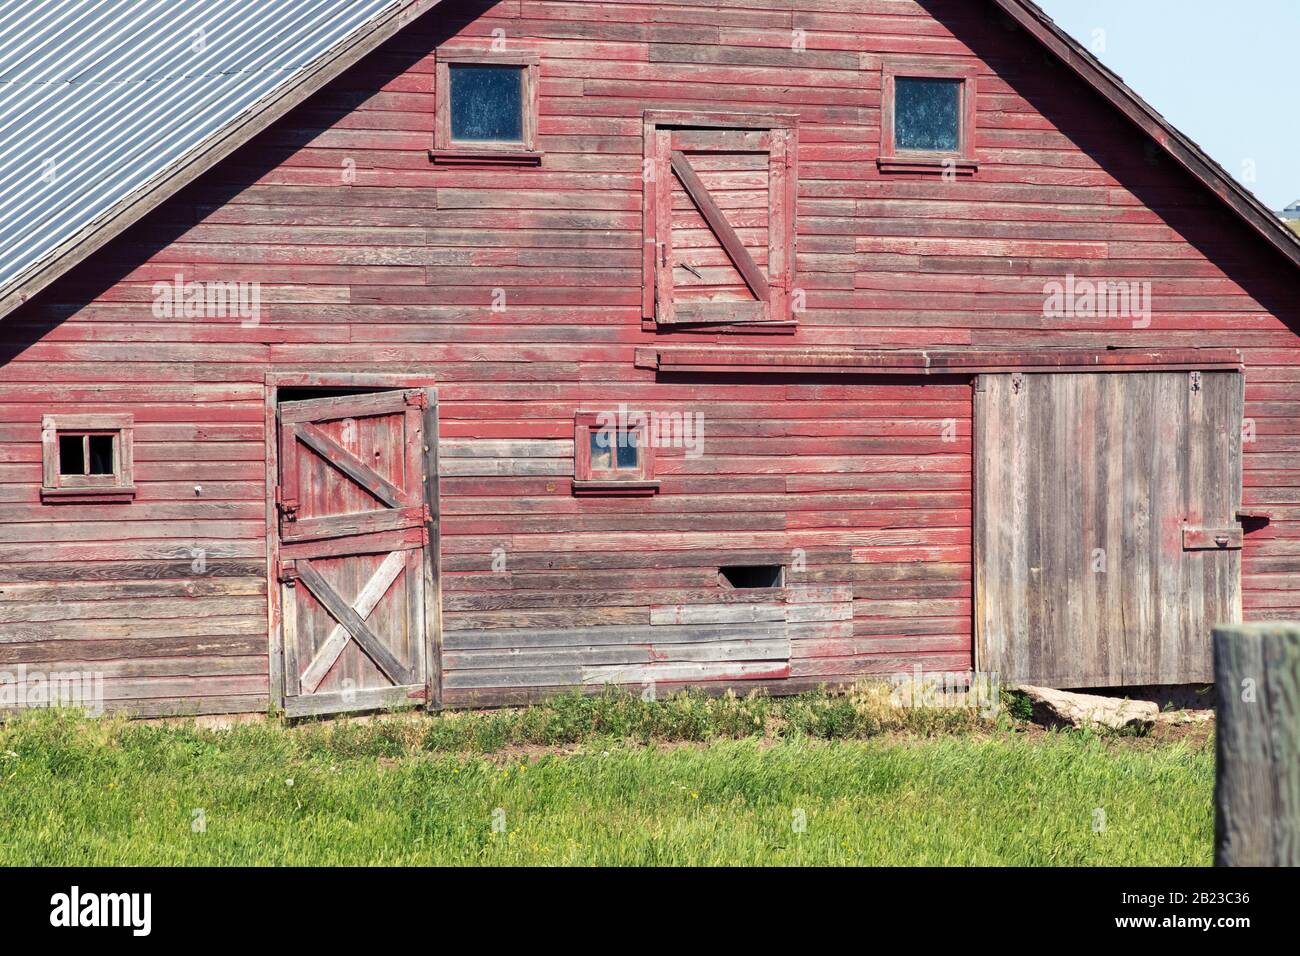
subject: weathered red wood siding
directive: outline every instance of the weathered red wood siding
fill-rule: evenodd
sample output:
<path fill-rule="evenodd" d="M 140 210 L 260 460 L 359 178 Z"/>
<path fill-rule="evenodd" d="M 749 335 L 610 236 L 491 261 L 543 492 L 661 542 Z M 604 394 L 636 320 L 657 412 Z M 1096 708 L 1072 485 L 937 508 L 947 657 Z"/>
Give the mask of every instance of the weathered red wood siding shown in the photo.
<path fill-rule="evenodd" d="M 477 402 L 478 387 L 443 386 L 443 436 L 553 437 L 571 423 L 574 403 L 704 413 L 703 456 L 691 459 L 681 448 L 657 448 L 656 475 L 663 481 L 660 495 L 648 498 L 573 498 L 566 477 L 451 477 L 443 460 L 445 620 L 449 633 L 470 628 L 649 625 L 651 606 L 718 602 L 719 565 L 783 564 L 791 567 L 789 582 L 851 586 L 856 600 L 853 621 L 828 621 L 794 644 L 789 677 L 813 682 L 872 671 L 893 673 L 917 663 L 929 669 L 964 669 L 970 665 L 970 387 L 964 380 L 832 382 L 769 378 L 750 383 L 652 384 L 644 374 L 628 384 L 603 383 L 603 372 L 592 381 L 551 387 L 545 401 Z M 503 548 L 506 573 L 493 572 L 495 548 Z M 557 460 L 561 474 L 571 474 L 572 456 Z M 471 696 L 450 688 L 449 703 Z"/>
<path fill-rule="evenodd" d="M 660 450 L 662 489 L 656 498 L 574 499 L 562 474 L 443 479 L 447 631 L 529 622 L 640 623 L 652 606 L 705 600 L 719 563 L 808 558 L 791 580 L 855 588 L 852 627 L 829 628 L 790 672 L 809 681 L 867 671 L 970 666 L 970 386 L 965 379 L 746 377 L 663 378 L 633 366 L 633 348 L 655 343 L 894 347 L 1227 346 L 1241 348 L 1248 367 L 1247 410 L 1258 436 L 1245 446 L 1246 504 L 1273 512 L 1271 525 L 1246 537 L 1244 594 L 1249 619 L 1300 612 L 1300 405 L 1291 395 L 1300 378 L 1294 272 L 1205 192 L 1141 141 L 1096 96 L 978 2 L 886 0 L 742 0 L 447 3 L 0 326 L 0 667 L 93 661 L 108 677 L 109 698 L 143 711 L 260 709 L 268 697 L 263 379 L 267 370 L 353 369 L 437 376 L 444 439 L 571 440 L 575 410 L 619 405 L 705 413 L 705 456 Z M 641 317 L 642 109 L 795 111 L 800 117 L 796 273 L 808 305 L 793 336 L 643 332 Z M 482 49 L 494 36 L 541 55 L 540 167 L 455 167 L 430 164 L 435 94 L 432 50 L 443 42 Z M 878 173 L 880 56 L 925 54 L 978 68 L 977 174 L 957 179 Z M 131 505 L 40 505 L 40 415 L 88 410 L 135 413 L 139 496 Z M 1129 319 L 1043 319 L 1043 284 L 1066 274 L 1152 282 L 1153 323 L 1137 329 Z M 262 322 L 153 317 L 151 285 L 181 272 L 186 280 L 261 281 Z M 490 571 L 496 547 L 505 548 L 508 573 Z M 506 311 L 490 309 L 496 289 L 505 290 Z"/>

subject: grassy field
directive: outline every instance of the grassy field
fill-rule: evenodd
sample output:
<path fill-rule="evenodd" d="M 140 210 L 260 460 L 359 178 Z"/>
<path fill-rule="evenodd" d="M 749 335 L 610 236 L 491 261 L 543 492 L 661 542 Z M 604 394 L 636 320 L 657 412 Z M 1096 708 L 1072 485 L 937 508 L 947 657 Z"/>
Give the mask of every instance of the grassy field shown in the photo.
<path fill-rule="evenodd" d="M 871 694 L 787 701 L 684 698 L 650 704 L 633 698 L 567 699 L 525 711 L 326 723 L 294 727 L 265 722 L 212 731 L 189 724 L 153 725 L 44 713 L 24 716 L 0 725 L 0 865 L 300 864 L 641 865 L 672 864 L 1207 865 L 1211 862 L 1213 749 L 1205 740 L 1189 743 L 1030 730 L 1004 713 L 993 721 L 962 710 L 890 710 Z"/>

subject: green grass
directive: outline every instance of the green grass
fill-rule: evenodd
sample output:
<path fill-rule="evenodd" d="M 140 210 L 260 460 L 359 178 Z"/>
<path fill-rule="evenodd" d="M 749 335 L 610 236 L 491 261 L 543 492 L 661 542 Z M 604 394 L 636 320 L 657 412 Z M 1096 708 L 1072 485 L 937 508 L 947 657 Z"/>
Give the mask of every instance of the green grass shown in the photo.
<path fill-rule="evenodd" d="M 1026 734 L 1005 714 L 994 722 L 960 710 L 889 709 L 873 691 L 846 697 L 813 696 L 791 701 L 682 698 L 650 704 L 626 697 L 572 698 L 517 712 L 325 723 L 295 727 L 266 722 L 217 731 L 194 726 L 92 721 L 54 713 L 28 714 L 0 726 L 0 865 L 377 864 L 715 864 L 999 864 L 1208 865 L 1211 861 L 1213 748 L 1070 733 Z M 494 811 L 505 832 L 493 832 Z"/>

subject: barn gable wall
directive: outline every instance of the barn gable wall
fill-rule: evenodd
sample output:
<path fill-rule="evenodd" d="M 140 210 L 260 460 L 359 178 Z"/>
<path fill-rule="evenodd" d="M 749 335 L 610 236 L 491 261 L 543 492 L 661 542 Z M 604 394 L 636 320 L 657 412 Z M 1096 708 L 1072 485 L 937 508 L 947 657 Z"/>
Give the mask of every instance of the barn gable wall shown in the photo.
<path fill-rule="evenodd" d="M 142 712 L 260 710 L 268 698 L 265 382 L 267 371 L 343 370 L 431 375 L 437 380 L 443 443 L 443 588 L 449 656 L 457 635 L 482 630 L 653 626 L 668 607 L 715 603 L 719 565 L 785 563 L 790 582 L 852 590 L 851 617 L 833 610 L 792 637 L 788 675 L 804 683 L 912 668 L 959 670 L 971 666 L 970 378 L 662 375 L 634 365 L 634 349 L 651 345 L 997 349 L 1219 346 L 1240 349 L 1247 369 L 1244 505 L 1272 513 L 1270 524 L 1246 537 L 1242 579 L 1247 619 L 1292 616 L 1300 606 L 1295 490 L 1300 483 L 1300 415 L 1289 394 L 1300 378 L 1292 268 L 1188 176 L 1160 157 L 1077 80 L 979 2 L 948 0 L 719 0 L 660 3 L 449 0 L 0 325 L 0 667 L 90 666 L 105 673 L 108 702 Z M 643 110 L 755 110 L 799 115 L 795 282 L 807 297 L 795 331 L 655 332 L 642 322 Z M 435 47 L 484 48 L 497 43 L 540 54 L 539 165 L 459 166 L 432 162 Z M 976 68 L 978 171 L 954 179 L 879 171 L 881 62 L 893 56 L 928 57 Z M 705 416 L 703 455 L 661 449 L 658 495 L 627 499 L 571 495 L 574 412 L 621 405 Z M 41 504 L 41 415 L 93 411 L 134 413 L 138 496 L 129 504 Z M 1043 316 L 1045 285 L 1069 277 L 1150 283 L 1151 317 Z M 157 315 L 155 283 L 182 281 L 257 283 L 257 317 Z M 476 679 L 472 641 L 448 664 L 448 703 L 523 699 L 552 685 L 548 675 L 517 667 L 497 683 Z M 482 442 L 517 442 L 503 454 Z"/>

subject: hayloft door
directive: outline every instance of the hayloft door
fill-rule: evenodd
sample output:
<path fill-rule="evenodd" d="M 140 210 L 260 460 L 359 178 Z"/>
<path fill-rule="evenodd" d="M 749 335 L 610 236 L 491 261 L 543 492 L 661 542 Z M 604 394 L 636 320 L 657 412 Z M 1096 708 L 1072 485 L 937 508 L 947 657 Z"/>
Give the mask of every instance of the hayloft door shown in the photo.
<path fill-rule="evenodd" d="M 1209 633 L 1216 624 L 1240 621 L 1242 526 L 1238 522 L 1242 480 L 1243 375 L 1235 370 L 980 375 L 975 390 L 975 615 L 977 667 L 1004 680 L 1077 688 L 1183 684 L 1213 680 Z"/>
<path fill-rule="evenodd" d="M 655 320 L 662 325 L 727 322 L 732 323 L 780 324 L 792 322 L 790 296 L 793 288 L 795 188 L 793 129 L 660 129 L 655 132 L 653 194 L 646 218 L 655 228 Z"/>
<path fill-rule="evenodd" d="M 279 484 L 276 490 L 279 544 L 277 577 L 280 586 L 285 710 L 289 715 L 355 711 L 439 701 L 436 636 L 438 631 L 436 487 L 437 400 L 432 390 L 412 389 L 284 402 L 279 407 Z"/>

